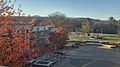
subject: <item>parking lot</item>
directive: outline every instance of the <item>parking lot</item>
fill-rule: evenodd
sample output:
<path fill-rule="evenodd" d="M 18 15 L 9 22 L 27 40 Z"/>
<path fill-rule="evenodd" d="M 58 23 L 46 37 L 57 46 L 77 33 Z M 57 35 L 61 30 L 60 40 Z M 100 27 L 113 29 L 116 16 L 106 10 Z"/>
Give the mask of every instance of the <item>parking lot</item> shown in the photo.
<path fill-rule="evenodd" d="M 89 45 L 84 45 L 86 46 L 81 46 L 78 48 L 74 48 L 76 49 L 70 50 L 68 51 L 66 56 L 65 59 L 60 62 L 55 64 L 55 67 L 120 67 L 120 62 L 119 64 L 120 60 L 120 52 L 118 51 L 116 51 L 110 48 L 101 46 Z"/>

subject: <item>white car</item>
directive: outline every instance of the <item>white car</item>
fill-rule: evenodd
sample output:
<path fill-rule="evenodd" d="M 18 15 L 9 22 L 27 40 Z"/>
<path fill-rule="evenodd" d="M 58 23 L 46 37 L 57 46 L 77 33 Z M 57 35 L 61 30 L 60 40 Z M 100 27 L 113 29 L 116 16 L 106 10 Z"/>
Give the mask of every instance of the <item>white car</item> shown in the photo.
<path fill-rule="evenodd" d="M 95 37 L 90 37 L 90 39 L 95 39 Z"/>

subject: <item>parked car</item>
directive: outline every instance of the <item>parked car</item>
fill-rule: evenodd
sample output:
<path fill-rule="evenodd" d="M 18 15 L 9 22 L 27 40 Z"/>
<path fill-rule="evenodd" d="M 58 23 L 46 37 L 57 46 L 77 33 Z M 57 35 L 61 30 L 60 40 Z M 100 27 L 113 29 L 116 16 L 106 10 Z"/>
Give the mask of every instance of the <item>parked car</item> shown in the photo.
<path fill-rule="evenodd" d="M 90 39 L 95 39 L 95 37 L 90 37 Z"/>

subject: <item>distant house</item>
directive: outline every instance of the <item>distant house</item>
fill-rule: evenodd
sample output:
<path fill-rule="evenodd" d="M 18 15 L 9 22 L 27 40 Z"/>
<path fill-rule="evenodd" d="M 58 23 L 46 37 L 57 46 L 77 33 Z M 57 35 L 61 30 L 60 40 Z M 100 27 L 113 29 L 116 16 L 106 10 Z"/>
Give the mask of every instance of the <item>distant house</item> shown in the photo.
<path fill-rule="evenodd" d="M 19 22 L 21 23 L 17 25 L 17 30 L 15 31 L 19 30 L 23 25 L 25 29 L 25 34 L 29 32 L 30 25 L 31 26 L 33 26 L 33 28 L 32 32 L 36 32 L 47 31 L 51 32 L 56 31 L 56 29 L 54 25 L 40 26 L 42 25 L 35 25 L 31 22 L 28 22 L 26 27 L 24 22 Z"/>
<path fill-rule="evenodd" d="M 16 32 L 22 27 L 24 26 L 25 30 L 25 34 L 29 32 L 31 30 L 29 30 L 31 25 L 32 27 L 33 25 L 33 29 L 32 32 L 38 32 L 39 30 L 39 32 L 43 31 L 47 31 L 52 32 L 56 31 L 56 29 L 54 25 L 49 25 L 45 26 L 39 25 L 35 25 L 31 22 L 27 22 L 27 24 L 26 26 L 26 22 L 21 22 L 19 23 L 15 22 L 11 22 L 10 25 L 16 25 L 17 29 L 16 27 Z M 1 31 L 1 30 L 0 29 L 0 31 Z"/>
<path fill-rule="evenodd" d="M 24 26 L 25 32 L 26 35 L 30 30 L 29 31 L 30 27 L 31 26 L 35 25 L 31 22 L 27 22 L 27 26 L 25 22 L 20 22 L 20 24 L 16 24 L 17 28 L 16 31 L 17 33 L 17 29 L 18 30 L 23 26 Z M 13 21 L 12 23 L 14 24 Z"/>
<path fill-rule="evenodd" d="M 53 31 L 56 31 L 56 28 L 52 25 L 44 26 L 38 25 L 33 27 L 33 32 L 42 31 L 51 31 L 49 32 Z"/>
<path fill-rule="evenodd" d="M 41 31 L 46 30 L 48 30 L 48 27 L 46 26 L 36 25 L 38 26 L 34 26 L 33 28 L 33 32 Z"/>

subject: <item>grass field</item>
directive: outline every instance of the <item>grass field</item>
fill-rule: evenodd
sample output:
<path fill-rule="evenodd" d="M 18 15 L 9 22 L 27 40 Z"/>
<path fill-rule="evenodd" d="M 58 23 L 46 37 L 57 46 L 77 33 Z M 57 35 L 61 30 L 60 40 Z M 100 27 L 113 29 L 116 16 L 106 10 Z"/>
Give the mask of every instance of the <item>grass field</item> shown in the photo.
<path fill-rule="evenodd" d="M 116 36 L 118 35 L 114 34 L 101 34 L 102 37 L 106 40 L 120 40 L 120 38 Z"/>
<path fill-rule="evenodd" d="M 104 38 L 100 40 L 109 40 L 116 41 L 120 41 L 120 40 L 119 36 L 118 38 L 116 34 L 101 34 L 99 35 L 103 37 Z M 73 36 L 70 38 L 75 39 L 82 39 L 83 38 L 88 39 L 93 36 L 93 34 L 92 32 L 91 36 Z"/>

